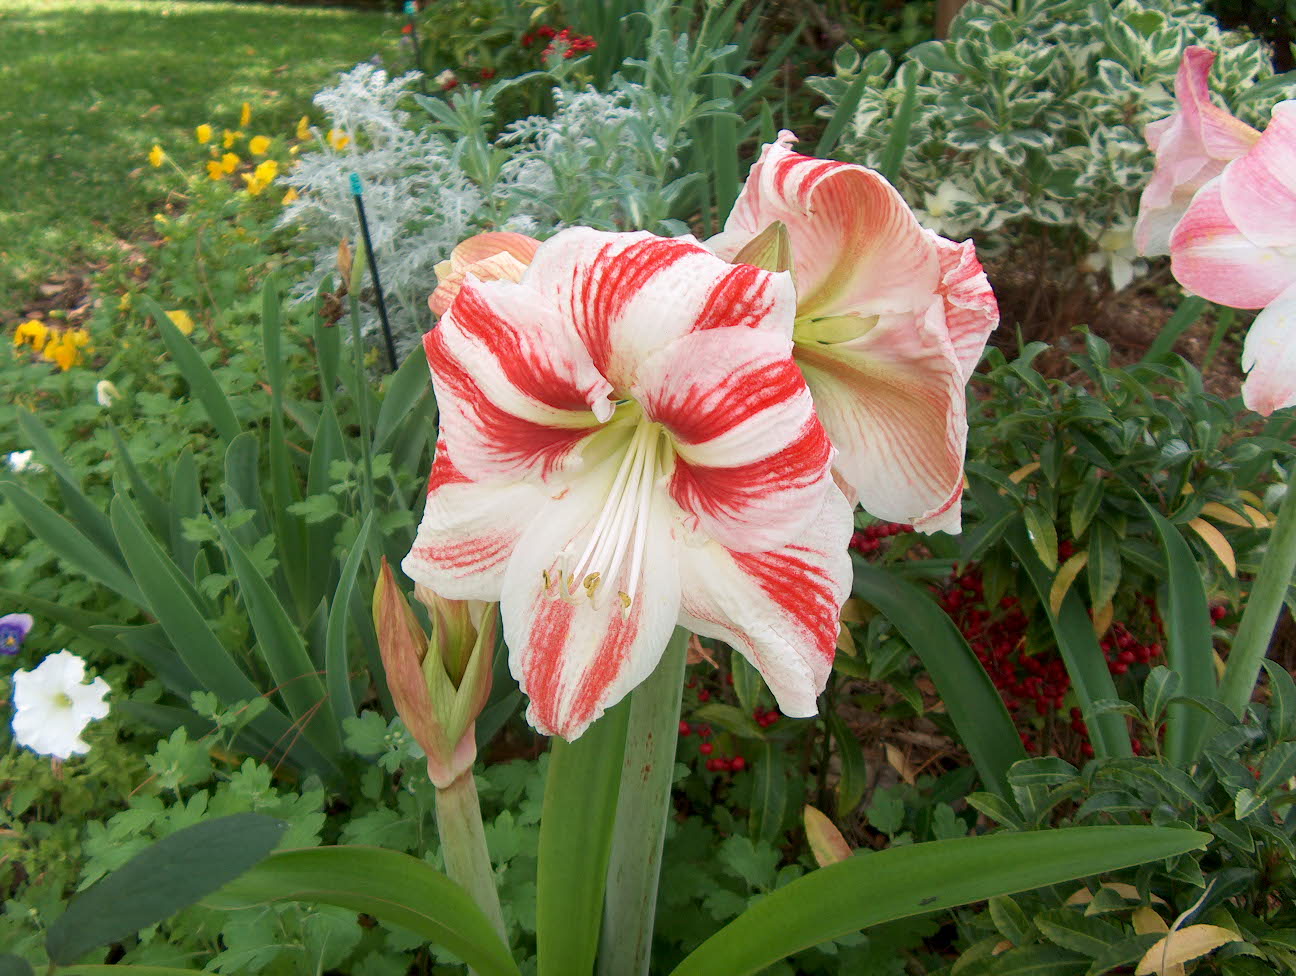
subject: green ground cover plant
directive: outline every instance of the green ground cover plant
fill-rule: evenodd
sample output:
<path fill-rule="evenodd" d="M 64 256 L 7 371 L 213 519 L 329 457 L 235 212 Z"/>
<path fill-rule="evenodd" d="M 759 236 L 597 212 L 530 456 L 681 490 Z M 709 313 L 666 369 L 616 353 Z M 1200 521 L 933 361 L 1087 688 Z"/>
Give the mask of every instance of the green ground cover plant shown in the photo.
<path fill-rule="evenodd" d="M 5 0 L 0 5 L 0 123 L 7 133 L 0 156 L 0 317 L 16 314 L 25 293 L 46 276 L 78 262 L 102 259 L 119 240 L 137 240 L 147 233 L 152 204 L 166 197 L 171 180 L 149 167 L 145 158 L 154 143 L 167 148 L 192 142 L 194 128 L 202 123 L 235 125 L 244 101 L 256 105 L 255 131 L 283 131 L 310 108 L 309 95 L 337 71 L 374 56 L 392 57 L 398 46 L 388 16 L 379 13 L 248 4 L 90 0 L 84 3 Z"/>

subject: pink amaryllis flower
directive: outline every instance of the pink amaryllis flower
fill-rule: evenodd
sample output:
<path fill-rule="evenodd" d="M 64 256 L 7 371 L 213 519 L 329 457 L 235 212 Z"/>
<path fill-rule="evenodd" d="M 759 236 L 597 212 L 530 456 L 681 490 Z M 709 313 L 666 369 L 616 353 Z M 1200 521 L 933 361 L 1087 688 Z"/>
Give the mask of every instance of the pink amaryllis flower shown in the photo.
<path fill-rule="evenodd" d="M 1213 302 L 1243 308 L 1263 308 L 1251 326 L 1243 347 L 1242 366 L 1248 375 L 1242 390 L 1245 404 L 1263 415 L 1296 404 L 1296 99 L 1277 104 L 1268 127 L 1248 152 L 1228 165 L 1218 177 L 1199 190 L 1169 239 L 1173 274 L 1185 288 Z"/>
<path fill-rule="evenodd" d="M 1216 55 L 1206 47 L 1190 46 L 1184 52 L 1174 85 L 1178 108 L 1171 116 L 1148 125 L 1145 131 L 1146 140 L 1156 155 L 1154 175 L 1142 195 L 1135 230 L 1135 243 L 1139 253 L 1151 256 L 1169 254 L 1171 233 L 1184 214 L 1197 191 L 1220 174 L 1228 163 L 1244 154 L 1260 137 L 1260 133 L 1212 103 L 1207 79 Z"/>
<path fill-rule="evenodd" d="M 970 241 L 957 244 L 923 229 L 896 190 L 879 174 L 861 166 L 799 155 L 789 148 L 796 137 L 784 130 L 776 143 L 767 145 L 750 173 L 722 233 L 708 242 L 718 255 L 731 261 L 776 223 L 785 226 L 797 291 L 793 354 L 812 392 L 816 409 L 837 451 L 836 470 L 867 511 L 887 521 L 911 523 L 923 531 L 960 532 L 964 456 L 967 430 L 965 386 L 998 319 L 997 303 Z"/>
<path fill-rule="evenodd" d="M 530 699 L 527 718 L 539 731 L 572 739 L 652 672 L 675 626 L 729 642 L 761 671 L 786 715 L 812 716 L 830 668 L 851 570 L 846 547 L 852 528 L 850 506 L 831 478 L 833 451 L 791 354 L 795 298 L 791 276 L 724 262 L 694 241 L 573 228 L 541 244 L 520 282 L 465 280 L 455 301 L 424 341 L 440 409 L 441 446 L 433 466 L 423 521 L 403 568 L 410 577 L 448 598 L 499 601 L 512 672 Z"/>

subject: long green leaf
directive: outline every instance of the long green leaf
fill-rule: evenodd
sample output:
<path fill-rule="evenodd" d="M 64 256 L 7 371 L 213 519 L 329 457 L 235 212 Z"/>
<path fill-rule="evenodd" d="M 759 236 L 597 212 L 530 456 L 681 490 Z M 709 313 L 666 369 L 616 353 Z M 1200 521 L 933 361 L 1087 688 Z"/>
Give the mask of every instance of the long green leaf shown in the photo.
<path fill-rule="evenodd" d="M 1012 764 L 1027 757 L 1017 732 L 996 688 L 957 627 L 930 597 L 915 585 L 856 558 L 854 593 L 877 608 L 890 620 L 919 657 L 931 677 L 953 723 L 986 786 L 1005 798 L 1012 795 L 1006 772 Z"/>
<path fill-rule="evenodd" d="M 185 537 L 184 520 L 197 518 L 202 515 L 202 498 L 197 469 L 192 450 L 187 446 L 181 453 L 175 465 L 172 479 L 170 509 L 171 521 L 168 531 L 172 558 L 193 583 L 201 582 L 194 579 L 193 566 L 199 551 L 199 544 Z"/>
<path fill-rule="evenodd" d="M 130 454 L 128 447 L 115 424 L 109 421 L 107 425 L 117 452 L 117 458 L 125 472 L 130 483 L 132 493 L 147 519 L 152 530 L 159 535 L 165 535 L 169 530 L 171 516 L 168 505 L 152 489 L 139 470 Z"/>
<path fill-rule="evenodd" d="M 478 976 L 517 976 L 520 972 L 481 911 L 461 887 L 423 861 L 399 852 L 371 847 L 341 846 L 278 852 L 204 902 L 211 907 L 231 909 L 288 901 L 327 904 L 362 912 L 404 928 L 450 950 L 468 964 Z"/>
<path fill-rule="evenodd" d="M 172 967 L 113 964 L 104 964 L 100 965 L 76 965 L 69 967 L 62 967 L 58 970 L 59 976 L 207 976 L 205 971 Z"/>
<path fill-rule="evenodd" d="M 215 526 L 228 555 L 239 586 L 241 599 L 257 639 L 257 648 L 295 722 L 303 728 L 307 736 L 329 756 L 341 752 L 341 741 L 336 722 L 327 721 L 327 695 L 323 680 L 310 656 L 301 635 L 276 595 L 247 552 L 221 520 L 213 519 Z"/>
<path fill-rule="evenodd" d="M 187 383 L 193 396 L 201 402 L 213 427 L 224 442 L 232 441 L 242 429 L 233 408 L 213 372 L 190 341 L 179 331 L 161 307 L 146 294 L 139 297 L 141 310 L 152 317 L 165 345 Z"/>
<path fill-rule="evenodd" d="M 342 721 L 356 715 L 356 707 L 352 696 L 350 682 L 350 656 L 348 652 L 347 629 L 350 602 L 373 523 L 374 516 L 371 511 L 363 523 L 342 570 L 340 581 L 329 608 L 325 645 L 325 670 L 330 709 L 339 728 Z"/>
<path fill-rule="evenodd" d="M 20 407 L 15 412 L 15 417 L 26 441 L 31 445 L 40 460 L 56 474 L 72 485 L 79 485 L 80 481 L 44 426 L 34 412 Z"/>
<path fill-rule="evenodd" d="M 1189 547 L 1175 526 L 1149 507 L 1148 512 L 1155 525 L 1165 553 L 1169 570 L 1162 597 L 1166 602 L 1161 611 L 1167 632 L 1167 664 L 1181 679 L 1180 693 L 1201 698 L 1213 699 L 1217 697 L 1209 605 L 1199 567 Z M 1212 724 L 1210 716 L 1187 704 L 1170 705 L 1166 711 L 1166 753 L 1171 762 L 1184 767 L 1197 759 Z"/>
<path fill-rule="evenodd" d="M 556 737 L 552 741 L 541 822 L 537 886 L 537 943 L 539 976 L 583 976 L 592 972 L 596 956 L 630 705 L 628 699 L 609 711 L 572 744 Z"/>
<path fill-rule="evenodd" d="M 1184 332 L 1192 326 L 1201 316 L 1209 304 L 1205 299 L 1195 296 L 1185 296 L 1172 316 L 1165 323 L 1142 359 L 1142 363 L 1155 363 L 1168 359 L 1174 344 Z"/>
<path fill-rule="evenodd" d="M 373 454 L 381 453 L 389 448 L 389 444 L 421 400 L 430 390 L 430 371 L 425 357 L 419 349 L 407 357 L 390 379 L 375 422 L 373 441 Z"/>
<path fill-rule="evenodd" d="M 890 182 L 895 183 L 899 175 L 914 118 L 917 99 L 917 82 L 919 73 L 914 65 L 907 73 L 902 100 L 891 121 L 891 127 L 878 169 L 881 174 Z"/>
<path fill-rule="evenodd" d="M 824 130 L 815 152 L 816 156 L 825 157 L 835 148 L 838 138 L 845 127 L 853 118 L 868 84 L 868 75 L 862 71 L 850 83 L 836 107 Z"/>
<path fill-rule="evenodd" d="M 176 832 L 150 845 L 120 868 L 74 898 L 46 932 L 46 950 L 53 964 L 70 964 L 95 947 L 108 945 L 165 919 L 215 891 L 269 855 L 288 827 L 288 823 L 256 813 L 241 813 L 202 822 Z"/>
<path fill-rule="evenodd" d="M 24 488 L 14 482 L 0 481 L 0 493 L 18 512 L 30 530 L 61 559 L 65 560 L 91 579 L 109 588 L 138 606 L 146 606 L 147 602 L 136 581 L 120 564 L 94 544 L 71 523 L 42 502 Z"/>
<path fill-rule="evenodd" d="M 1131 826 L 1102 826 L 997 834 L 896 847 L 876 853 L 862 853 L 802 877 L 764 897 L 696 949 L 673 972 L 673 976 L 742 976 L 757 972 L 791 954 L 877 924 L 1120 869 L 1206 847 L 1211 838 L 1207 833 L 1170 828 Z"/>

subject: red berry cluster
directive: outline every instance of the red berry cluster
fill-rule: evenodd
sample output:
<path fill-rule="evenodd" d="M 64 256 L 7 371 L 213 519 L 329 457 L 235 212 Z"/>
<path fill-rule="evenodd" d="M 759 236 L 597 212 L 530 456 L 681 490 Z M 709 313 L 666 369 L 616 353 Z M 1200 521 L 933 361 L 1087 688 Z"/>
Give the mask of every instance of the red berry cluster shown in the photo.
<path fill-rule="evenodd" d="M 850 541 L 850 547 L 864 555 L 868 555 L 877 551 L 882 547 L 883 541 L 893 536 L 915 532 L 914 527 L 906 524 L 881 522 L 870 525 L 863 529 L 854 532 Z"/>
<path fill-rule="evenodd" d="M 742 772 L 746 767 L 746 761 L 742 756 L 726 757 L 718 757 L 714 755 L 715 745 L 709 741 L 714 732 L 708 724 L 691 725 L 688 721 L 680 721 L 679 726 L 679 733 L 682 738 L 695 734 L 704 741 L 699 745 L 699 753 L 706 758 L 704 767 L 710 772 Z"/>
<path fill-rule="evenodd" d="M 1111 674 L 1118 676 L 1128 672 L 1132 664 L 1139 663 L 1146 664 L 1161 656 L 1164 652 L 1160 642 L 1141 643 L 1128 629 L 1124 623 L 1116 622 L 1111 625 L 1107 635 L 1099 643 Z M 1151 611 L 1151 621 L 1160 633 L 1162 627 L 1161 620 L 1153 607 Z M 1149 596 L 1144 598 L 1144 602 L 1151 606 L 1155 603 Z"/>
<path fill-rule="evenodd" d="M 551 41 L 541 55 L 547 58 L 557 50 L 562 49 L 564 59 L 570 59 L 578 53 L 595 49 L 598 45 L 592 36 L 575 34 L 568 27 L 559 30 L 547 25 L 542 25 L 533 33 L 526 33 L 521 39 L 522 46 L 529 48 L 539 39 Z"/>
<path fill-rule="evenodd" d="M 762 728 L 766 728 L 778 722 L 782 716 L 780 712 L 775 708 L 765 710 L 758 706 L 753 711 L 753 718 Z"/>

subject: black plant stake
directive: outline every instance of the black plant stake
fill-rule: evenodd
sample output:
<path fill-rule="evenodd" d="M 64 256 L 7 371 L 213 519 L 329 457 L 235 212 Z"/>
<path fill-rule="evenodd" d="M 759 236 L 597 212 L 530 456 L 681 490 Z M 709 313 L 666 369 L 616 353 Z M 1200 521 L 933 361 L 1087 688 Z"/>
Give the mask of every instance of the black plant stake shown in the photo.
<path fill-rule="evenodd" d="M 373 248 L 362 197 L 362 186 L 358 174 L 352 173 L 350 177 L 350 185 L 359 218 L 363 241 L 375 291 L 377 296 L 377 303 L 392 372 L 397 369 L 397 359 L 375 252 Z"/>
<path fill-rule="evenodd" d="M 416 23 L 416 5 L 414 0 L 405 0 L 403 8 L 407 18 L 406 33 L 411 41 L 414 65 L 420 76 L 419 83 L 421 88 L 426 92 L 425 83 L 425 75 L 421 55 L 421 46 Z"/>

